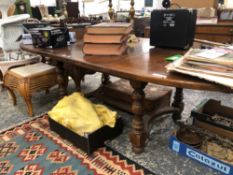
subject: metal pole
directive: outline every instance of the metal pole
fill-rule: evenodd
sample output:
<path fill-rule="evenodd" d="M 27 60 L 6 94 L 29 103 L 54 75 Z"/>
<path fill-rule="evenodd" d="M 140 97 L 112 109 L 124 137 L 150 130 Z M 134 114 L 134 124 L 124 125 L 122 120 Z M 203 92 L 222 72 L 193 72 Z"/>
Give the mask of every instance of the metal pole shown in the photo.
<path fill-rule="evenodd" d="M 134 5 L 134 3 L 135 5 L 134 0 L 131 0 L 130 3 L 130 7 L 131 5 L 129 15 L 130 15 L 131 21 L 132 23 L 133 21 L 135 13 Z"/>
<path fill-rule="evenodd" d="M 109 0 L 109 9 L 108 13 L 110 18 L 110 21 L 113 21 L 113 16 L 114 12 L 113 14 L 113 7 L 112 9 L 113 3 L 112 5 L 112 0 Z"/>

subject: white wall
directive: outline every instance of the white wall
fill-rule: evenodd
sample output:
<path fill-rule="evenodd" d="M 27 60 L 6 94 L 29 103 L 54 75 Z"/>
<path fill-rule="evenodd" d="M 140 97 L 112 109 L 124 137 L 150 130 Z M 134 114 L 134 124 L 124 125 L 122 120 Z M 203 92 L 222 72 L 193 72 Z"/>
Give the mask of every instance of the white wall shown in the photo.
<path fill-rule="evenodd" d="M 225 3 L 224 3 L 227 8 L 233 8 L 233 0 L 225 0 Z"/>
<path fill-rule="evenodd" d="M 49 6 L 56 6 L 56 0 L 30 0 L 30 3 L 32 7 L 38 6 L 44 4 L 42 5 Z"/>

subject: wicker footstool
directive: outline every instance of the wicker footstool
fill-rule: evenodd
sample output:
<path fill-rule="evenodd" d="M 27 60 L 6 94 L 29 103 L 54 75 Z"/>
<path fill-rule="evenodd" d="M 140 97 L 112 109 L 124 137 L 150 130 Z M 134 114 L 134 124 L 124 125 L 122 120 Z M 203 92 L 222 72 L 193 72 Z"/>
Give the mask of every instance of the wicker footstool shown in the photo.
<path fill-rule="evenodd" d="M 4 61 L 0 59 L 0 85 L 4 86 L 3 85 L 3 78 L 5 74 L 9 69 L 13 67 L 17 67 L 25 65 L 27 65 L 39 62 L 41 57 L 37 55 L 34 55 L 30 56 L 30 58 L 19 60 L 12 60 L 8 61 L 4 60 Z"/>
<path fill-rule="evenodd" d="M 5 74 L 4 79 L 4 85 L 9 91 L 14 103 L 15 106 L 16 104 L 16 97 L 13 90 L 17 90 L 24 99 L 26 103 L 29 116 L 33 116 L 33 109 L 32 105 L 31 98 L 32 93 L 43 90 L 49 91 L 47 90 L 56 84 L 57 84 L 57 79 L 56 68 L 53 66 L 42 63 L 38 63 L 30 65 L 16 68 L 10 70 Z"/>

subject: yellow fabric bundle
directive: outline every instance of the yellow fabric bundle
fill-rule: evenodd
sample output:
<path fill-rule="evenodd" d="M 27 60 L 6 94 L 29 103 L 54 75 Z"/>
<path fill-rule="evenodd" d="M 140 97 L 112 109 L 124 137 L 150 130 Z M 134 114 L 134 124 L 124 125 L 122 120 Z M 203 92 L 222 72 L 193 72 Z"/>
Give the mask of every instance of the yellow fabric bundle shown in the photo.
<path fill-rule="evenodd" d="M 109 110 L 106 106 L 97 104 L 93 104 L 79 93 L 73 93 L 72 95 L 65 97 L 59 101 L 55 107 L 49 112 L 48 113 L 51 118 L 62 125 L 72 130 L 78 134 L 82 136 L 86 133 L 90 133 L 100 128 L 104 125 L 109 125 L 107 126 L 113 127 L 115 126 L 116 118 L 116 112 Z"/>
<path fill-rule="evenodd" d="M 109 110 L 106 106 L 98 104 L 95 104 L 94 107 L 99 118 L 103 123 L 104 125 L 108 125 L 108 126 L 113 128 L 115 126 L 116 118 L 117 113 L 114 111 Z"/>

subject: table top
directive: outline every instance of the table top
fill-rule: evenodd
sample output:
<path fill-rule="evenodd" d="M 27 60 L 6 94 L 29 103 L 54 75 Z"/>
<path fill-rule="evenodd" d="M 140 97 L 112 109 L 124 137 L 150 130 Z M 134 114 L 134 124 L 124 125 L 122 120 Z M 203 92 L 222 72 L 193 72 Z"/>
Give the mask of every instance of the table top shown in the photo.
<path fill-rule="evenodd" d="M 83 55 L 82 48 L 84 43 L 79 42 L 70 46 L 62 48 L 50 49 L 39 48 L 35 48 L 31 45 L 21 45 L 21 49 L 28 51 L 50 57 L 55 60 L 73 64 L 78 66 L 84 68 L 99 72 L 105 73 L 126 79 L 152 83 L 174 87 L 191 89 L 202 90 L 216 91 L 225 92 L 233 92 L 230 88 L 186 75 L 181 74 L 177 73 L 168 73 L 164 67 L 168 64 L 164 59 L 175 54 L 184 54 L 184 51 L 180 50 L 171 49 L 155 48 L 149 45 L 149 39 L 143 38 L 139 38 L 139 42 L 130 46 L 125 54 L 120 56 L 97 56 Z"/>

